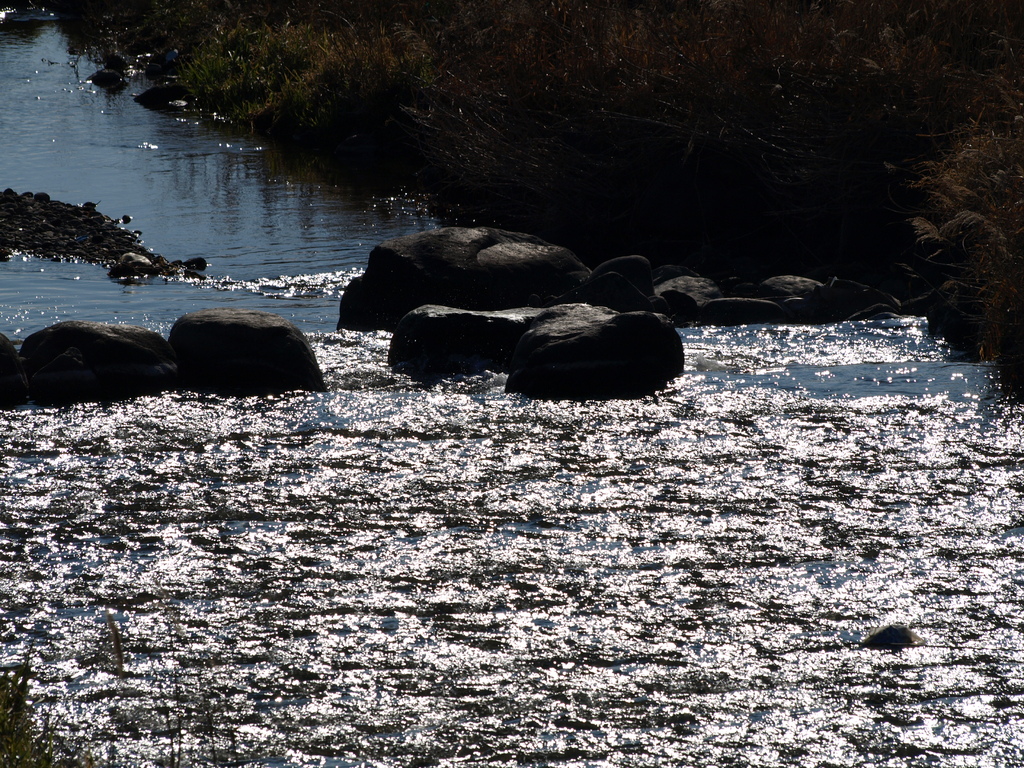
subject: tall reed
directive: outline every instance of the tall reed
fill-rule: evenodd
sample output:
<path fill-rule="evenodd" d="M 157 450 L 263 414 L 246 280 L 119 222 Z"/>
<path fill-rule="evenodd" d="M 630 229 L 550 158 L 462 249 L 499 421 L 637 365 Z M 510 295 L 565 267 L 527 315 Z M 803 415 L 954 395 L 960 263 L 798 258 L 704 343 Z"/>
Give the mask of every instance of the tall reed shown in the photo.
<path fill-rule="evenodd" d="M 919 233 L 940 253 L 961 255 L 967 270 L 955 288 L 966 292 L 976 312 L 978 325 L 977 349 L 981 359 L 999 362 L 1001 382 L 1007 391 L 1017 394 L 1024 392 L 1024 117 L 1019 117 L 1015 122 L 986 131 L 979 128 L 965 133 L 941 159 L 929 163 L 921 183 L 930 193 L 929 214 L 916 220 Z"/>

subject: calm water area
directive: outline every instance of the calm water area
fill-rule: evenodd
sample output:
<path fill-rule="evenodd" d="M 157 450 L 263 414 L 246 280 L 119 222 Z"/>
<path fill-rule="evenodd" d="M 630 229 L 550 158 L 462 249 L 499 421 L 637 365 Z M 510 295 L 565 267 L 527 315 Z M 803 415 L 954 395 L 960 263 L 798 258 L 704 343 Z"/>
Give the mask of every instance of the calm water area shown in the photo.
<path fill-rule="evenodd" d="M 16 340 L 62 319 L 139 324 L 166 333 L 176 317 L 197 308 L 232 304 L 282 313 L 307 332 L 325 372 L 330 391 L 251 399 L 175 393 L 125 402 L 0 410 L 0 664 L 33 663 L 36 709 L 60 737 L 85 747 L 99 766 L 1014 766 L 1024 762 L 1024 411 L 998 394 L 990 368 L 960 360 L 913 318 L 832 325 L 681 329 L 688 369 L 660 396 L 633 401 L 557 403 L 506 395 L 499 374 L 420 382 L 388 368 L 386 333 L 335 332 L 338 296 L 376 242 L 437 225 L 404 190 L 402 178 L 371 168 L 342 169 L 193 114 L 149 112 L 131 101 L 144 80 L 112 95 L 81 82 L 97 67 L 68 53 L 69 39 L 54 21 L 17 12 L 0 19 L 0 185 L 131 217 L 149 248 L 171 258 L 209 258 L 209 280 L 121 284 L 93 265 L 51 262 L 20 254 L 0 264 L 0 331 Z M 899 652 L 864 649 L 858 642 L 872 627 L 893 622 L 911 624 L 928 644 Z"/>

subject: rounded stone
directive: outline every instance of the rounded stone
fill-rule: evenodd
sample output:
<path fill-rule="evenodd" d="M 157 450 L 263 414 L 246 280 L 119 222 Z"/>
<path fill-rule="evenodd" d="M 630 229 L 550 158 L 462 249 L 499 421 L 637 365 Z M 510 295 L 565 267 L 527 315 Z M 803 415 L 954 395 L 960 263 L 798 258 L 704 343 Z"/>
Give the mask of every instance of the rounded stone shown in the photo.
<path fill-rule="evenodd" d="M 183 384 L 194 389 L 208 389 L 244 394 L 280 393 L 295 390 L 322 391 L 326 389 L 322 373 L 313 351 L 305 337 L 293 323 L 277 314 L 255 310 L 222 307 L 199 310 L 180 317 L 169 334 L 169 342 L 177 354 Z"/>
<path fill-rule="evenodd" d="M 897 624 L 891 624 L 875 628 L 863 638 L 862 643 L 865 647 L 898 649 L 925 645 L 925 641 L 915 632 L 905 625 Z"/>

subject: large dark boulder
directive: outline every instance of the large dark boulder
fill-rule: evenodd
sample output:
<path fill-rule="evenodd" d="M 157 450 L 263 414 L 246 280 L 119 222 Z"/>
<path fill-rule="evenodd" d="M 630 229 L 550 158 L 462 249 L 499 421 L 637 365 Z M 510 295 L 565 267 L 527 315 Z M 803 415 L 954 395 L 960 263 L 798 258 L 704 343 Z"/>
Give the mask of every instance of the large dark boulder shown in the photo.
<path fill-rule="evenodd" d="M 631 255 L 611 259 L 600 264 L 594 268 L 591 275 L 592 279 L 608 273 L 614 273 L 620 275 L 633 285 L 642 296 L 649 297 L 655 295 L 652 268 L 648 259 L 641 255 Z"/>
<path fill-rule="evenodd" d="M 661 284 L 677 277 L 699 277 L 698 273 L 692 269 L 682 265 L 674 264 L 665 264 L 653 269 L 652 270 L 652 277 L 655 288 Z"/>
<path fill-rule="evenodd" d="M 526 308 L 491 311 L 464 310 L 433 305 L 424 305 L 406 314 L 399 323 L 392 337 L 389 352 L 389 364 L 394 365 L 410 365 L 427 374 L 466 372 L 483 367 L 499 370 L 507 369 L 519 340 L 542 309 Z"/>
<path fill-rule="evenodd" d="M 160 392 L 177 386 L 178 367 L 174 351 L 165 339 L 155 332 L 138 326 L 108 324 L 89 321 L 66 321 L 44 329 L 29 336 L 22 345 L 20 352 L 29 382 L 30 397 L 38 403 L 49 404 L 120 399 Z"/>
<path fill-rule="evenodd" d="M 82 352 L 76 347 L 69 347 L 47 363 L 34 374 L 31 381 L 30 392 L 33 399 L 40 404 L 63 404 L 76 402 L 99 401 L 105 399 L 102 385 L 99 377 L 92 367 L 88 365 Z"/>
<path fill-rule="evenodd" d="M 638 397 L 656 392 L 682 372 L 684 356 L 680 338 L 668 319 L 661 315 L 647 312 L 617 313 L 605 308 L 581 304 L 569 304 L 552 307 L 541 313 L 520 340 L 512 360 L 506 390 L 544 399 L 598 399 Z"/>
<path fill-rule="evenodd" d="M 244 394 L 270 394 L 294 390 L 325 391 L 326 387 L 320 367 L 306 338 L 293 323 L 276 314 L 255 310 L 231 308 L 210 308 L 190 313 L 178 319 L 169 334 L 169 341 L 178 356 L 182 384 L 190 388 Z"/>
<path fill-rule="evenodd" d="M 529 306 L 562 294 L 583 282 L 590 271 L 571 251 L 529 235 L 488 228 L 448 227 L 391 239 L 375 247 L 370 253 L 365 274 L 354 279 L 346 289 L 340 303 L 338 328 L 360 329 L 393 328 L 406 313 L 420 306 L 428 304 L 487 311 Z"/>
<path fill-rule="evenodd" d="M 770 299 L 788 297 L 796 297 L 808 295 L 823 284 L 818 281 L 807 277 L 792 275 L 781 275 L 768 278 L 759 283 L 756 290 L 756 297 Z"/>
<path fill-rule="evenodd" d="M 670 316 L 676 324 L 682 326 L 694 323 L 698 320 L 701 305 L 688 293 L 669 289 L 654 297 L 664 303 L 666 309 L 660 310 L 664 314 Z"/>
<path fill-rule="evenodd" d="M 28 383 L 20 357 L 16 348 L 4 334 L 0 334 L 0 407 L 7 407 L 24 403 L 28 401 Z"/>

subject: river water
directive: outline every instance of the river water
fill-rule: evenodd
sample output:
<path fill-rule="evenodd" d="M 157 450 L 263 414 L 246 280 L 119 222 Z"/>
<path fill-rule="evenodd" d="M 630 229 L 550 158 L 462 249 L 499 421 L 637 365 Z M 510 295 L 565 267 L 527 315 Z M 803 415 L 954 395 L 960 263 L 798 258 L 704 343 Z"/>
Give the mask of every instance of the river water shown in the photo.
<path fill-rule="evenodd" d="M 503 377 L 487 374 L 423 383 L 386 367 L 387 334 L 334 331 L 339 292 L 377 241 L 436 225 L 392 179 L 366 169 L 333 170 L 208 119 L 142 110 L 126 92 L 108 95 L 80 82 L 94 68 L 71 57 L 59 25 L 14 13 L 0 22 L 0 184 L 74 203 L 92 200 L 109 216 L 130 215 L 150 248 L 170 258 L 208 257 L 210 280 L 122 285 L 94 266 L 16 257 L 0 265 L 0 331 L 16 339 L 65 318 L 128 322 L 166 332 L 177 316 L 199 307 L 233 304 L 283 313 L 310 335 L 331 391 L 254 399 L 172 394 L 120 403 L 0 410 L 0 662 L 33 661 L 37 709 L 59 735 L 85 747 L 100 766 L 412 766 L 1006 766 L 1024 763 L 1024 445 L 1020 408 L 997 395 L 989 368 L 957 359 L 916 318 L 832 325 L 682 329 L 688 369 L 660 396 L 635 401 L 548 403 L 503 394 Z M 873 625 L 907 622 L 929 643 L 903 652 L 866 650 L 858 642 Z"/>

